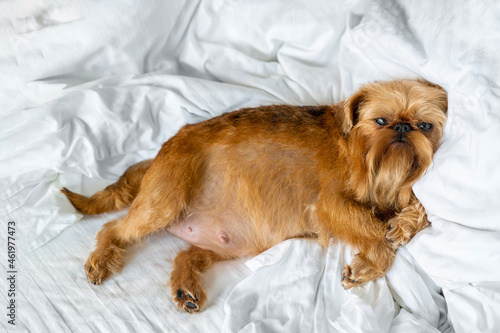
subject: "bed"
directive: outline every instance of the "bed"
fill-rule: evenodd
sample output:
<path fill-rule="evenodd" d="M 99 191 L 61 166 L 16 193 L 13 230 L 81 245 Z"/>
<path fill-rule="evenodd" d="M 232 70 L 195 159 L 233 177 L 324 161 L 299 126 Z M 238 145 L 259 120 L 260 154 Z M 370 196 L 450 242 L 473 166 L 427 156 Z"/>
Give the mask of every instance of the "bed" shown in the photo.
<path fill-rule="evenodd" d="M 2 254 L 0 264 L 7 277 L 2 283 L 3 330 L 26 332 L 478 332 L 500 331 L 500 90 L 500 3 L 493 1 L 435 1 L 277 0 L 99 1 L 49 0 L 20 4 L 14 1 L 0 2 L 0 203 Z M 124 270 L 98 287 L 88 284 L 82 267 L 93 248 L 96 234 L 104 223 L 126 212 L 86 217 L 80 216 L 58 190 L 63 186 L 88 195 L 114 182 L 128 166 L 156 155 L 162 144 L 184 124 L 197 122 L 239 108 L 273 104 L 318 105 L 337 102 L 351 95 L 360 85 L 377 80 L 420 77 L 439 84 L 449 92 L 449 114 L 441 146 L 429 171 L 413 186 L 433 225 L 420 233 L 405 247 L 400 249 L 388 276 L 345 292 L 340 285 L 342 266 L 352 258 L 351 249 L 333 239 L 329 248 L 321 248 L 312 240 L 292 238 L 255 257 L 217 263 L 205 276 L 209 300 L 205 311 L 189 316 L 174 305 L 166 285 L 175 253 L 189 245 L 169 234 L 155 234 L 130 249 Z"/>

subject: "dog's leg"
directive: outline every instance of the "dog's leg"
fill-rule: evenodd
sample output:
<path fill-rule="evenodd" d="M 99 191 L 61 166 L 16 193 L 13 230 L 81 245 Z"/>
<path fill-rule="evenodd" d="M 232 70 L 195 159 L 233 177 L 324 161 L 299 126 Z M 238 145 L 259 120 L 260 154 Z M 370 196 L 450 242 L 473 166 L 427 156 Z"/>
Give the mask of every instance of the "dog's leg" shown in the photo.
<path fill-rule="evenodd" d="M 201 311 L 207 300 L 206 291 L 202 283 L 202 273 L 216 261 L 223 260 L 223 258 L 213 252 L 192 246 L 187 249 L 178 253 L 173 263 L 173 270 L 170 276 L 169 284 L 173 296 L 173 300 L 177 306 L 190 314 Z"/>
<path fill-rule="evenodd" d="M 415 196 L 412 202 L 408 207 L 406 207 L 398 214 L 388 222 L 388 229 L 385 237 L 391 242 L 393 248 L 397 249 L 400 246 L 404 246 L 420 231 L 430 225 L 424 208 L 418 199 Z"/>
<path fill-rule="evenodd" d="M 97 245 L 95 250 L 91 253 L 86 262 L 84 267 L 89 283 L 96 285 L 100 283 L 112 273 L 118 272 L 122 268 L 126 242 L 117 237 L 117 233 L 124 218 L 114 220 L 105 224 L 101 230 L 97 235 Z"/>
<path fill-rule="evenodd" d="M 361 246 L 361 250 L 354 258 L 351 264 L 346 266 L 344 270 L 342 284 L 346 289 L 363 284 L 368 281 L 376 279 L 385 275 L 392 265 L 395 256 L 395 252 L 398 247 L 407 244 L 413 237 L 417 233 L 429 225 L 425 209 L 415 196 L 410 205 L 402 210 L 397 216 L 388 221 L 389 230 L 386 229 L 385 237 L 387 241 L 380 239 L 373 241 L 365 241 L 365 246 Z M 371 222 L 371 226 L 375 229 L 380 229 L 381 221 Z M 376 232 L 381 234 L 379 230 Z"/>
<path fill-rule="evenodd" d="M 123 259 L 125 252 L 125 247 L 134 243 L 151 233 L 165 228 L 170 223 L 178 218 L 181 214 L 182 206 L 182 202 L 165 202 L 161 207 L 145 190 L 145 194 L 141 192 L 133 203 L 128 214 L 124 217 L 105 224 L 102 229 L 97 235 L 96 248 L 90 255 L 85 264 L 85 269 L 89 282 L 93 284 L 100 284 L 107 276 L 120 270 L 123 265 Z"/>
<path fill-rule="evenodd" d="M 125 217 L 106 223 L 96 236 L 96 248 L 89 256 L 84 266 L 87 277 L 90 283 L 95 285 L 100 283 L 110 275 L 119 271 L 123 265 L 126 246 L 134 243 L 150 233 L 157 230 L 162 226 L 147 222 L 152 218 L 145 214 L 141 209 L 132 210 Z"/>
<path fill-rule="evenodd" d="M 200 150 L 200 145 L 189 141 L 185 136 L 178 134 L 166 143 L 156 158 L 147 169 L 140 183 L 139 193 L 132 203 L 129 212 L 124 218 L 107 223 L 97 235 L 97 242 L 95 251 L 91 253 L 85 264 L 86 273 L 90 283 L 98 284 L 111 273 L 118 271 L 123 265 L 123 258 L 125 251 L 125 247 L 138 241 L 150 233 L 165 229 L 169 224 L 177 222 L 185 217 L 195 192 L 198 188 L 204 171 L 203 164 L 205 159 L 196 152 Z"/>
<path fill-rule="evenodd" d="M 323 221 L 332 221 L 328 224 L 329 228 L 326 233 L 343 241 L 349 244 L 358 251 L 350 264 L 345 266 L 342 279 L 342 285 L 347 289 L 361 285 L 369 281 L 377 279 L 385 275 L 392 265 L 395 257 L 395 249 L 392 248 L 389 241 L 385 238 L 386 224 L 374 216 L 372 211 L 357 203 L 340 196 L 331 195 L 327 200 L 321 200 L 318 207 L 318 218 Z"/>

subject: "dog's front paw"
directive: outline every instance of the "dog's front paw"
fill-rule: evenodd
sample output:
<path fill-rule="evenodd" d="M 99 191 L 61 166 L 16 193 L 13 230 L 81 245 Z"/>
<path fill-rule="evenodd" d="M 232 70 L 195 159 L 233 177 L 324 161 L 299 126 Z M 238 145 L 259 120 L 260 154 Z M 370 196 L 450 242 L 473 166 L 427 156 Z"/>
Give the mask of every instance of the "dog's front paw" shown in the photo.
<path fill-rule="evenodd" d="M 178 288 L 176 294 L 173 300 L 179 308 L 190 314 L 196 313 L 201 311 L 203 306 L 206 301 L 206 297 L 205 293 L 202 289 L 196 293 L 183 288 Z"/>
<path fill-rule="evenodd" d="M 107 278 L 110 274 L 119 271 L 123 266 L 123 254 L 124 250 L 117 247 L 112 247 L 105 250 L 96 250 L 90 254 L 84 266 L 85 272 L 88 280 L 90 284 L 97 285 L 101 284 L 103 280 Z"/>
<path fill-rule="evenodd" d="M 377 244 L 366 252 L 361 252 L 355 255 L 350 265 L 346 265 L 343 271 L 342 282 L 342 286 L 346 289 L 360 286 L 370 281 L 372 281 L 384 276 L 391 266 L 395 256 L 395 251 L 385 243 L 382 241 Z"/>
<path fill-rule="evenodd" d="M 348 265 L 346 265 L 343 271 L 342 280 L 341 282 L 344 289 L 346 289 L 346 290 L 351 288 L 356 287 L 362 284 L 363 283 L 357 280 L 356 280 L 352 273 L 351 267 Z"/>
<path fill-rule="evenodd" d="M 401 246 L 405 246 L 411 239 L 411 234 L 409 230 L 405 230 L 401 223 L 398 223 L 397 217 L 389 221 L 386 233 L 386 239 L 389 241 L 392 248 L 396 249 Z"/>
<path fill-rule="evenodd" d="M 389 241 L 392 248 L 396 249 L 400 246 L 404 246 L 419 232 L 430 225 L 424 208 L 419 201 L 414 201 L 414 203 L 404 209 L 396 216 L 388 221 L 386 233 L 386 239 Z"/>
<path fill-rule="evenodd" d="M 423 222 L 420 222 L 420 224 L 407 223 L 407 220 L 398 216 L 389 220 L 386 232 L 386 238 L 390 243 L 390 244 L 393 249 L 397 249 L 398 247 L 407 245 L 417 232 L 418 233 L 421 229 L 430 224 L 425 220 L 426 223 L 424 227 L 422 227 Z"/>

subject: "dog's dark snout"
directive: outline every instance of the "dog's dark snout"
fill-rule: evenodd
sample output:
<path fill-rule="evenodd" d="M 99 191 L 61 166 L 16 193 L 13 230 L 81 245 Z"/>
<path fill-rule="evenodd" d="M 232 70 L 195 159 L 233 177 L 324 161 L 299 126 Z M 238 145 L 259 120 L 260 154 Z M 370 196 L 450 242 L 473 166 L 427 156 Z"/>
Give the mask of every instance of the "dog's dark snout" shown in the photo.
<path fill-rule="evenodd" d="M 410 124 L 405 122 L 399 122 L 401 123 L 397 123 L 395 126 L 391 127 L 396 131 L 402 134 L 409 132 L 413 129 L 412 128 Z"/>

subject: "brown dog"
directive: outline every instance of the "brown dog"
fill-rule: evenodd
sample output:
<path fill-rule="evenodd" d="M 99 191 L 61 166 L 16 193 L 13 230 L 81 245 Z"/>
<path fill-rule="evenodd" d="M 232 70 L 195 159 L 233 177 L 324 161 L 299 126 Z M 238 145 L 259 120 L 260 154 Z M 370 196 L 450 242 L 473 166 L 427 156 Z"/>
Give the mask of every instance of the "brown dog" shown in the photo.
<path fill-rule="evenodd" d="M 336 237 L 358 250 L 350 266 L 346 264 L 342 283 L 347 289 L 383 276 L 391 267 L 397 247 L 405 244 L 419 231 L 429 225 L 424 210 L 412 191 L 412 186 L 430 165 L 432 156 L 438 147 L 446 119 L 447 95 L 441 87 L 422 81 L 400 80 L 366 85 L 346 101 L 334 105 L 301 107 L 281 105 L 238 110 L 194 125 L 186 125 L 173 137 L 165 143 L 156 158 L 133 166 L 114 184 L 88 198 L 63 188 L 63 192 L 77 209 L 84 214 L 98 214 L 131 206 L 127 216 L 105 224 L 97 236 L 97 246 L 84 265 L 89 282 L 96 284 L 121 268 L 126 246 L 155 231 L 166 230 L 190 243 L 191 247 L 179 253 L 174 262 L 169 283 L 177 306 L 190 313 L 200 311 L 206 302 L 206 291 L 200 280 L 202 273 L 215 261 L 257 254 L 287 239 L 297 237 L 315 237 L 322 245 L 327 245 L 331 237 Z"/>

